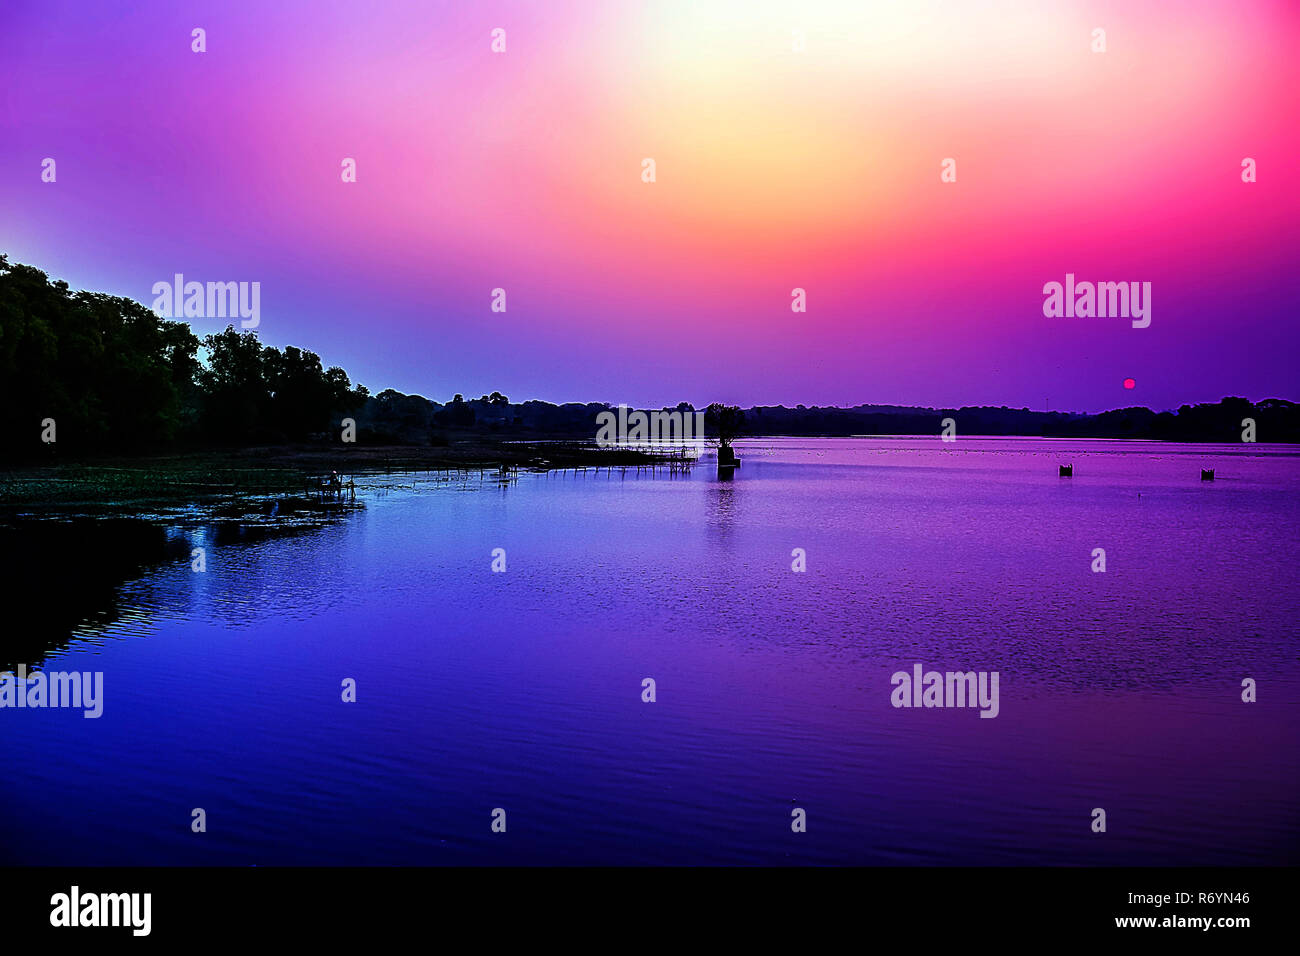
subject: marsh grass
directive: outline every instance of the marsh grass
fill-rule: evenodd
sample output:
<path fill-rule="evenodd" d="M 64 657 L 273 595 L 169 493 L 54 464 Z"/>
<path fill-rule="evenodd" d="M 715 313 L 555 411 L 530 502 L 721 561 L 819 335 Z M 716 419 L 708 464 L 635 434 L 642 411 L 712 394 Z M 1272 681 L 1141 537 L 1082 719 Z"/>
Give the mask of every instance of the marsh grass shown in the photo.
<path fill-rule="evenodd" d="M 683 460 L 670 454 L 628 449 L 602 449 L 588 443 L 569 442 L 489 443 L 467 442 L 445 447 L 277 447 L 131 458 L 105 459 L 15 467 L 0 472 L 0 508 L 26 510 L 43 508 L 143 507 L 163 504 L 208 503 L 231 497 L 301 494 L 310 478 L 335 471 L 348 476 L 380 475 L 403 471 L 465 472 L 506 468 L 540 470 L 599 467 L 654 468 Z"/>

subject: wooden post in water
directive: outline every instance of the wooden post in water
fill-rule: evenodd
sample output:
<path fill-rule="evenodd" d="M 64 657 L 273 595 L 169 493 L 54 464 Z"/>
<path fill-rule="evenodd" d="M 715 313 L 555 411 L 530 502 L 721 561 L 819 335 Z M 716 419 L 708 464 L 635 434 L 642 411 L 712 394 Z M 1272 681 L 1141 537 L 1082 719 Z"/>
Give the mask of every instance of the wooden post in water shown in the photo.
<path fill-rule="evenodd" d="M 718 450 L 718 476 L 720 480 L 729 480 L 734 476 L 734 472 L 740 463 L 732 447 L 728 444 L 720 444 Z"/>

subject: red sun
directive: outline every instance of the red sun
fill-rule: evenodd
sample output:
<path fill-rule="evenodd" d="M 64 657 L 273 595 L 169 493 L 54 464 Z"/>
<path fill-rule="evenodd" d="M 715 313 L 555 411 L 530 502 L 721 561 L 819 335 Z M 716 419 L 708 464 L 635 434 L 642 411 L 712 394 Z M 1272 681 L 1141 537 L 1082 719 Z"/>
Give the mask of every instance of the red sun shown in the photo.
<path fill-rule="evenodd" d="M 1136 386 L 1136 381 L 1132 378 L 1126 378 L 1123 382 L 1123 387 L 1126 389 L 1134 389 Z"/>

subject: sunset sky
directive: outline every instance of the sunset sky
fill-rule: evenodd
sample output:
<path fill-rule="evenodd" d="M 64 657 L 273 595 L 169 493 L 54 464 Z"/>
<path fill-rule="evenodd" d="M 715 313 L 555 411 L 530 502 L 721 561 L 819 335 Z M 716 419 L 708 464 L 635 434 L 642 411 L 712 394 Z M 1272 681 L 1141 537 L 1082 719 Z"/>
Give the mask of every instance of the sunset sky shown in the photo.
<path fill-rule="evenodd" d="M 405 3 L 259 0 L 201 3 L 10 0 L 0 28 L 0 251 L 72 284 L 152 302 L 151 286 L 182 272 L 188 280 L 260 281 L 263 341 L 309 347 L 374 390 L 391 387 L 439 400 L 500 390 L 514 400 L 665 403 L 1002 405 L 1087 411 L 1136 404 L 1165 408 L 1232 395 L 1300 400 L 1296 290 L 1300 259 L 1300 4 L 1280 0 L 941 3 L 922 0 L 706 0 Z M 1080 279 L 1152 282 L 1152 325 L 1139 330 L 1122 318 L 1045 318 L 1042 286 L 1070 272 Z M 793 288 L 807 289 L 807 313 L 790 311 Z M 957 182 L 940 182 L 940 162 L 956 159 Z M 506 289 L 508 312 L 489 311 L 495 287 Z M 343 158 L 356 158 L 357 183 L 340 180 Z M 1258 182 L 1242 183 L 1244 157 L 1258 162 Z M 44 158 L 57 160 L 57 182 L 41 182 Z M 491 52 L 492 29 L 506 30 L 506 52 Z M 206 30 L 206 53 L 191 51 L 193 28 Z M 222 319 L 194 319 L 200 334 L 223 327 Z M 1106 52 L 1090 50 L 1095 27 L 1105 29 Z M 656 160 L 656 182 L 641 181 L 645 157 Z"/>

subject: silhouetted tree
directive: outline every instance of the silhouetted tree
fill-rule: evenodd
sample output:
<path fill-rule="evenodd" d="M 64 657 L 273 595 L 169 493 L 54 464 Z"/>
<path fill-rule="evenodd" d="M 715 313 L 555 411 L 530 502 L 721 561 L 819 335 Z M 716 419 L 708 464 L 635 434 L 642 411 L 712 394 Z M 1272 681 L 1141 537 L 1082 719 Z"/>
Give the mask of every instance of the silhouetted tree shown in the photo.
<path fill-rule="evenodd" d="M 729 448 L 732 442 L 740 433 L 743 427 L 745 419 L 744 413 L 739 407 L 726 405 L 719 403 L 713 403 L 708 406 L 705 415 L 705 425 L 714 431 L 714 442 L 720 446 Z"/>
<path fill-rule="evenodd" d="M 172 441 L 191 419 L 183 405 L 194 398 L 192 386 L 198 340 L 184 323 L 163 320 L 139 303 L 124 298 L 89 292 L 72 293 L 65 282 L 51 282 L 42 270 L 10 262 L 0 254 L 0 402 L 18 426 L 17 441 L 4 444 L 9 455 L 40 448 L 40 421 L 54 418 L 59 445 L 84 450 L 130 450 Z"/>

